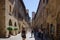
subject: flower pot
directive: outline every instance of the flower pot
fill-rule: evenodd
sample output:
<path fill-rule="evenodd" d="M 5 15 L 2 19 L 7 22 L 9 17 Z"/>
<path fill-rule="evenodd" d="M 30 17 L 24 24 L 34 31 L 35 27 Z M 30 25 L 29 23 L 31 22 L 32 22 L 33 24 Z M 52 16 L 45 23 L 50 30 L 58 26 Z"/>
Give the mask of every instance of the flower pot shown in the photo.
<path fill-rule="evenodd" d="M 18 28 L 14 28 L 15 32 L 15 35 L 19 34 L 18 33 Z"/>
<path fill-rule="evenodd" d="M 10 35 L 14 35 L 13 34 L 12 31 L 13 33 L 13 28 L 12 27 L 8 27 L 7 30 L 8 30 Z"/>

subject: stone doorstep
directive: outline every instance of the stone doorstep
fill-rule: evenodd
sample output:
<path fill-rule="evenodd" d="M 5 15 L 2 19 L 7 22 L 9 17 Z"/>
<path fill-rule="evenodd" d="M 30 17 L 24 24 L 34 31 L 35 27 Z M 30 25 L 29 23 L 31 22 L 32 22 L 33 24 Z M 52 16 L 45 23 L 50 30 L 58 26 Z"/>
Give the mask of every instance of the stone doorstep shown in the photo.
<path fill-rule="evenodd" d="M 19 34 L 18 34 L 14 36 L 12 34 L 10 38 L 15 37 L 19 35 Z"/>

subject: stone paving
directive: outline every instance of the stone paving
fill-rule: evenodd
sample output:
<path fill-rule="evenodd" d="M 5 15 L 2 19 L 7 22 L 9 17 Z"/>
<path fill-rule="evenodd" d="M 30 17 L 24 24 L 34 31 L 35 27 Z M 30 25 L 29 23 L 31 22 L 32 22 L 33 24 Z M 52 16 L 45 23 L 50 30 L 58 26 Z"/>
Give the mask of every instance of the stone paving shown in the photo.
<path fill-rule="evenodd" d="M 21 35 L 22 34 L 19 34 L 15 36 L 11 36 L 10 38 L 6 38 L 4 39 L 0 38 L 0 40 L 22 40 Z M 31 37 L 31 33 L 29 32 L 25 35 L 27 36 L 26 40 L 36 40 L 33 38 L 29 38 Z"/>
<path fill-rule="evenodd" d="M 0 38 L 0 40 L 22 40 L 21 35 L 21 33 L 15 36 L 11 36 L 10 38 L 3 38 L 5 39 Z M 29 32 L 27 32 L 26 36 L 26 40 L 35 40 L 33 35 L 32 39 L 31 37 L 30 39 L 31 36 L 31 33 Z M 43 36 L 44 40 L 53 40 L 49 38 L 47 39 L 44 37 Z"/>

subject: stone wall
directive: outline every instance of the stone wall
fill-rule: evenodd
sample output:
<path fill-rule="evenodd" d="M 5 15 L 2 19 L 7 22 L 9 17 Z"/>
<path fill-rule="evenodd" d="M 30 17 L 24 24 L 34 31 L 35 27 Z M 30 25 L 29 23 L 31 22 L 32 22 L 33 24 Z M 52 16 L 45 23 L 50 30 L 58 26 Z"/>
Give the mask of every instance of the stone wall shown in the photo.
<path fill-rule="evenodd" d="M 0 0 L 0 37 L 5 37 L 5 0 Z"/>

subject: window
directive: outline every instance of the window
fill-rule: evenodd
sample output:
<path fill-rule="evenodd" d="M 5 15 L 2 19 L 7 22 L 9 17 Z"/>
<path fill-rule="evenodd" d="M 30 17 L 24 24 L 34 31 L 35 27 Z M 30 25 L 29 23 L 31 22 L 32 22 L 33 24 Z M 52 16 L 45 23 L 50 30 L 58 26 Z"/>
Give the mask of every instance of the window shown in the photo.
<path fill-rule="evenodd" d="M 48 9 L 46 9 L 47 17 L 48 15 Z"/>
<path fill-rule="evenodd" d="M 12 22 L 10 18 L 9 22 L 9 26 L 12 26 Z"/>
<path fill-rule="evenodd" d="M 11 13 L 11 4 L 9 7 Z"/>
<path fill-rule="evenodd" d="M 18 11 L 14 10 L 14 14 L 13 12 L 15 18 L 17 18 L 17 12 Z"/>
<path fill-rule="evenodd" d="M 43 26 L 42 25 L 41 23 L 41 30 Z"/>
<path fill-rule="evenodd" d="M 47 23 L 47 32 L 49 35 L 49 23 Z"/>
<path fill-rule="evenodd" d="M 21 18 L 21 14 L 19 12 L 18 14 L 18 18 Z"/>
<path fill-rule="evenodd" d="M 17 26 L 16 23 L 16 21 L 14 25 L 16 27 Z"/>
<path fill-rule="evenodd" d="M 11 10 L 11 4 L 9 7 L 9 15 L 11 16 L 12 15 Z"/>
<path fill-rule="evenodd" d="M 50 33 L 54 33 L 54 28 L 53 24 L 50 24 Z"/>
<path fill-rule="evenodd" d="M 16 12 L 15 10 L 14 16 L 16 17 Z"/>
<path fill-rule="evenodd" d="M 18 18 L 21 20 L 23 20 L 23 18 L 21 14 L 19 12 L 18 14 Z"/>

